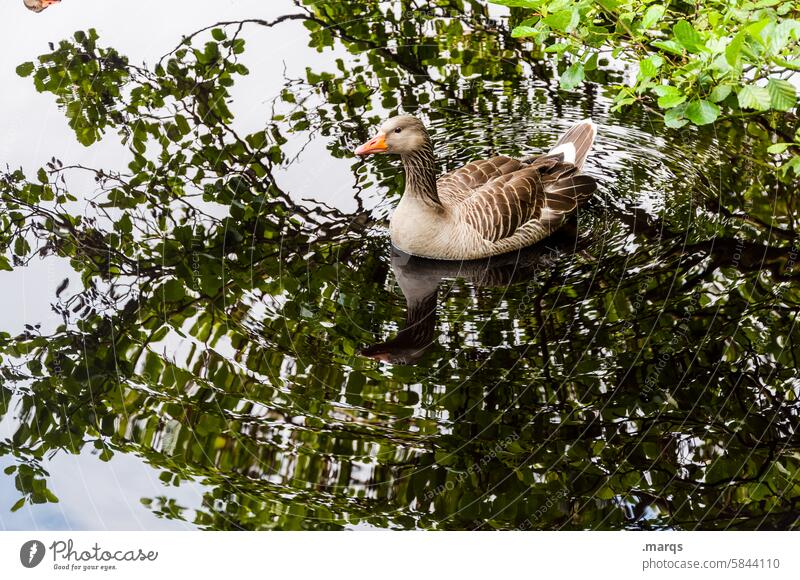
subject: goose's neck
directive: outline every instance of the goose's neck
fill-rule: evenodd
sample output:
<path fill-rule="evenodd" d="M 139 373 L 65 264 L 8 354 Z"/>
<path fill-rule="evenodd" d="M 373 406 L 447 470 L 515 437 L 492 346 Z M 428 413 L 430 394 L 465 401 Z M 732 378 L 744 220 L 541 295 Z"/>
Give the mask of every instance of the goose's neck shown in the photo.
<path fill-rule="evenodd" d="M 401 156 L 405 171 L 406 179 L 404 196 L 416 198 L 437 209 L 442 206 L 438 195 L 436 181 L 437 171 L 435 158 L 430 140 L 426 140 L 422 147 L 415 151 Z"/>

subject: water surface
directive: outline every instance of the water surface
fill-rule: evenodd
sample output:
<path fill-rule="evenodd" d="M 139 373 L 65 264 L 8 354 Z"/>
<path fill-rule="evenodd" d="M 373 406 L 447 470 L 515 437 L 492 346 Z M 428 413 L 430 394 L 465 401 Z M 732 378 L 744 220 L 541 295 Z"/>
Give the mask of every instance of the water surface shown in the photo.
<path fill-rule="evenodd" d="M 24 315 L 7 314 L 0 335 L 2 487 L 0 520 L 5 526 L 242 529 L 786 529 L 798 526 L 798 438 L 796 190 L 778 177 L 761 145 L 765 129 L 745 119 L 724 120 L 707 129 L 668 130 L 643 107 L 614 112 L 605 87 L 633 74 L 625 63 L 604 62 L 578 92 L 561 92 L 551 62 L 509 36 L 507 22 L 474 2 L 432 2 L 430 10 L 409 10 L 406 2 L 285 2 L 268 15 L 241 3 L 242 18 L 300 14 L 278 25 L 233 24 L 192 37 L 197 53 L 170 52 L 183 36 L 215 21 L 172 23 L 172 40 L 148 55 L 141 70 L 132 45 L 86 17 L 81 28 L 98 27 L 98 44 L 132 56 L 127 64 L 99 53 L 80 35 L 34 72 L 47 91 L 37 94 L 31 77 L 19 80 L 32 97 L 48 104 L 53 126 L 72 142 L 51 152 L 46 141 L 22 157 L 5 142 L 10 168 L 2 180 L 4 208 L 41 195 L 39 210 L 20 206 L 29 228 L 1 280 L 5 300 L 19 300 L 19 280 L 34 282 Z M 601 127 L 586 169 L 600 182 L 597 195 L 559 235 L 521 253 L 480 263 L 444 264 L 412 259 L 392 252 L 385 223 L 404 183 L 397 159 L 356 160 L 351 152 L 385 117 L 400 112 L 417 114 L 429 126 L 443 170 L 498 153 L 524 155 L 545 149 L 574 122 L 590 116 Z M 97 493 L 130 506 L 118 517 L 93 504 Z M 76 471 L 98 478 L 70 493 L 64 484 Z M 76 89 L 46 83 L 70 65 Z M 64 164 L 49 167 L 44 190 L 37 188 L 37 170 L 54 156 Z M 48 50 L 13 50 L 13 67 Z M 101 516 L 93 520 L 69 517 L 92 508 Z M 164 100 L 141 100 L 148 85 Z M 47 213 L 70 217 L 72 228 Z"/>

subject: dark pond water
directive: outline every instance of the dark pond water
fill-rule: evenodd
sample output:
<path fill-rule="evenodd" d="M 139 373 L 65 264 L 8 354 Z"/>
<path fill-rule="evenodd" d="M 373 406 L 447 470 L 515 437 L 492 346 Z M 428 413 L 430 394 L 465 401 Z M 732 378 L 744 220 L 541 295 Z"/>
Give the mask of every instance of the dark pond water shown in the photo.
<path fill-rule="evenodd" d="M 797 188 L 775 174 L 766 151 L 767 129 L 748 119 L 725 120 L 708 129 L 669 130 L 643 107 L 614 112 L 605 87 L 636 73 L 621 63 L 605 60 L 580 92 L 561 93 L 551 62 L 510 38 L 506 20 L 486 13 L 478 2 L 431 2 L 425 11 L 413 11 L 408 2 L 286 2 L 286 13 L 302 15 L 273 26 L 232 24 L 191 38 L 197 52 L 179 50 L 135 68 L 113 51 L 114 37 L 68 39 L 27 78 L 67 112 L 75 143 L 126 142 L 114 162 L 73 169 L 72 149 L 42 152 L 37 164 L 1 176 L 2 234 L 10 271 L 0 274 L 4 296 L 19 295 L 19 276 L 49 259 L 68 271 L 25 316 L 27 326 L 0 328 L 0 460 L 5 467 L 0 518 L 8 528 L 29 521 L 39 527 L 81 527 L 62 511 L 102 510 L 97 495 L 143 512 L 129 527 L 227 529 L 784 529 L 798 527 L 800 493 L 798 280 L 796 240 Z M 555 237 L 511 257 L 459 264 L 410 259 L 392 252 L 385 223 L 403 188 L 402 170 L 390 157 L 358 161 L 350 153 L 385 117 L 397 112 L 417 113 L 429 126 L 444 170 L 497 152 L 520 155 L 543 150 L 574 122 L 590 116 L 601 128 L 586 168 L 601 184 L 595 198 Z M 301 44 L 284 74 L 263 48 L 288 37 Z M 58 494 L 79 467 L 84 493 Z M 165 53 L 194 29 L 180 29 Z M 125 487 L 133 471 L 148 483 Z M 96 527 L 120 526 L 108 515 Z M 37 56 L 16 54 L 14 66 Z"/>

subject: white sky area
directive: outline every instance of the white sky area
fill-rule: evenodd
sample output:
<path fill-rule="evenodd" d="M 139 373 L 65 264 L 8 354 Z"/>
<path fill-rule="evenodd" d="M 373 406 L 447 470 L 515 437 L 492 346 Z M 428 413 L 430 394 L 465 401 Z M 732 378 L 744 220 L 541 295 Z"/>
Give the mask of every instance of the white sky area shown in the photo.
<path fill-rule="evenodd" d="M 116 531 L 161 530 L 193 530 L 191 521 L 186 522 L 158 518 L 148 508 L 141 504 L 140 498 L 162 496 L 175 499 L 180 506 L 194 508 L 200 504 L 203 487 L 199 484 L 183 484 L 179 487 L 166 487 L 158 478 L 158 472 L 145 465 L 138 457 L 118 453 L 108 462 L 102 462 L 87 450 L 79 456 L 62 453 L 43 465 L 52 474 L 48 479 L 48 486 L 59 499 L 59 503 L 33 505 L 27 504 L 13 514 L 9 509 L 21 497 L 14 485 L 14 477 L 3 474 L 0 480 L 0 531 L 27 530 L 101 530 Z M 15 463 L 7 457 L 0 458 L 0 470 Z M 190 511 L 187 515 L 190 521 L 192 516 Z"/>
<path fill-rule="evenodd" d="M 71 37 L 74 31 L 96 27 L 102 46 L 113 46 L 136 63 L 153 63 L 178 43 L 182 35 L 219 21 L 252 18 L 271 19 L 297 10 L 288 0 L 213 0 L 170 2 L 151 0 L 65 0 L 37 15 L 24 8 L 22 0 L 0 0 L 0 164 L 23 168 L 30 176 L 51 157 L 95 167 L 124 168 L 130 159 L 113 132 L 102 142 L 87 148 L 78 144 L 62 112 L 56 107 L 53 95 L 36 93 L 31 78 L 17 77 L 15 67 L 49 51 L 48 43 Z M 140 498 L 164 495 L 189 508 L 200 505 L 202 486 L 165 487 L 157 478 L 158 472 L 133 455 L 118 454 L 107 464 L 87 451 L 79 456 L 60 453 L 46 466 L 52 475 L 48 484 L 61 501 L 57 504 L 26 506 L 12 514 L 9 510 L 19 497 L 13 477 L 0 473 L 0 530 L 23 529 L 97 529 L 101 530 L 188 529 L 192 524 L 159 519 L 140 503 Z M 288 22 L 269 30 L 255 26 L 247 33 L 248 49 L 243 58 L 252 75 L 240 79 L 234 91 L 234 108 L 239 126 L 254 132 L 263 127 L 270 115 L 269 103 L 280 90 L 285 59 L 289 73 L 300 77 L 306 66 L 326 69 L 332 58 L 307 47 L 308 34 L 299 22 Z M 0 272 L 0 329 L 18 332 L 24 323 L 43 323 L 46 328 L 59 322 L 49 310 L 58 283 L 72 272 L 65 260 L 50 258 L 13 273 Z M 313 171 L 341 172 L 337 184 L 349 182 L 349 162 L 318 155 Z M 285 174 L 287 190 L 296 185 L 313 185 L 306 170 Z M 8 457 L 0 459 L 0 470 L 12 463 Z M 303 197 L 314 197 L 314 191 L 304 191 Z M 7 429 L 0 428 L 0 437 L 8 436 Z"/>
<path fill-rule="evenodd" d="M 217 22 L 249 18 L 273 19 L 282 14 L 298 12 L 290 0 L 215 0 L 172 2 L 145 0 L 130 2 L 119 0 L 66 0 L 38 14 L 28 11 L 20 0 L 0 0 L 0 141 L 0 164 L 23 168 L 29 176 L 55 155 L 66 164 L 74 163 L 92 167 L 125 169 L 131 158 L 112 129 L 101 142 L 86 148 L 79 144 L 51 94 L 36 93 L 31 77 L 21 78 L 14 72 L 18 65 L 49 51 L 48 43 L 71 37 L 75 30 L 98 29 L 100 46 L 113 46 L 135 63 L 152 64 L 177 45 L 183 35 Z M 245 32 L 248 48 L 242 59 L 252 74 L 237 79 L 237 85 L 232 89 L 237 128 L 246 133 L 263 129 L 271 114 L 270 103 L 283 87 L 283 70 L 294 76 L 304 76 L 305 66 L 326 70 L 332 70 L 333 55 L 308 48 L 308 33 L 301 23 L 289 21 L 269 29 L 254 25 Z M 78 282 L 67 262 L 56 258 L 34 261 L 29 268 L 0 273 L 0 286 L 3 290 L 3 308 L 0 312 L 0 328 L 12 332 L 20 330 L 25 323 L 42 323 L 46 329 L 60 322 L 48 306 L 59 283 L 67 276 Z M 278 175 L 282 187 L 297 194 L 297 198 L 312 198 L 330 202 L 340 199 L 352 202 L 351 161 L 334 159 L 324 151 L 324 142 L 317 141 L 307 150 L 308 159 L 314 159 L 313 170 L 301 163 Z M 72 192 L 78 197 L 93 191 L 92 179 L 81 181 L 71 178 Z M 313 178 L 324 174 L 325 180 Z"/>

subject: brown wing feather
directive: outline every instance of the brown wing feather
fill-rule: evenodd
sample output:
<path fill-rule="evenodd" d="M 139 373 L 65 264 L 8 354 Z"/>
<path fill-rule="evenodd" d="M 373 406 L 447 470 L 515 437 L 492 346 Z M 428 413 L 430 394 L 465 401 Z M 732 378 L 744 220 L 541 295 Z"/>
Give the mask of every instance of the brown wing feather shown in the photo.
<path fill-rule="evenodd" d="M 544 199 L 540 173 L 537 168 L 524 168 L 511 174 L 496 178 L 480 188 L 470 197 L 460 204 L 459 209 L 463 220 L 470 225 L 486 240 L 495 241 L 511 236 L 523 223 L 538 217 Z"/>
<path fill-rule="evenodd" d="M 562 162 L 560 155 L 540 157 L 521 169 L 493 179 L 478 189 L 458 206 L 462 219 L 476 230 L 483 239 L 495 242 L 511 236 L 528 221 L 540 219 L 548 225 L 556 225 L 576 209 L 579 204 L 590 196 L 596 188 L 596 182 L 590 176 L 576 175 L 577 169 L 574 165 Z"/>
<path fill-rule="evenodd" d="M 437 185 L 438 194 L 444 203 L 451 204 L 460 202 L 471 196 L 478 189 L 493 179 L 512 173 L 524 167 L 523 163 L 518 160 L 505 156 L 498 156 L 489 159 L 474 161 L 439 178 Z"/>
<path fill-rule="evenodd" d="M 548 221 L 562 222 L 567 216 L 575 211 L 579 205 L 590 197 L 597 187 L 596 181 L 589 175 L 575 175 L 577 168 L 573 167 L 562 174 L 551 183 L 546 185 L 544 193 L 545 197 L 544 206 L 547 210 L 548 216 Z"/>

